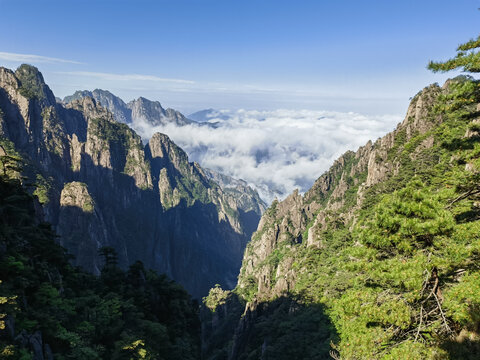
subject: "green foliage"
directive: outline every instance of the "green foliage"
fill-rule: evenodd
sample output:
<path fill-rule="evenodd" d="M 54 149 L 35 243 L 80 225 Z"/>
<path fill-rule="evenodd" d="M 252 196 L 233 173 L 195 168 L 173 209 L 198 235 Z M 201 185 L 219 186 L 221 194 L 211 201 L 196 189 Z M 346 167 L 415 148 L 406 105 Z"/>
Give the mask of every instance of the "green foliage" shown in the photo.
<path fill-rule="evenodd" d="M 15 72 L 16 77 L 20 80 L 21 86 L 19 90 L 22 95 L 29 99 L 35 99 L 42 100 L 46 98 L 46 95 L 44 89 L 44 84 L 42 76 L 36 67 L 26 64 L 22 64 Z"/>
<path fill-rule="evenodd" d="M 118 264 L 118 256 L 114 248 L 109 246 L 105 246 L 99 249 L 99 254 L 103 257 L 104 263 L 104 270 L 113 268 L 117 266 Z"/>
<path fill-rule="evenodd" d="M 454 226 L 454 220 L 452 214 L 444 209 L 445 205 L 439 200 L 439 196 L 431 193 L 420 180 L 412 180 L 405 188 L 385 196 L 375 208 L 373 215 L 369 214 L 358 226 L 358 238 L 364 243 L 380 249 L 387 249 L 391 251 L 408 252 L 434 245 L 437 237 L 450 235 Z"/>
<path fill-rule="evenodd" d="M 16 151 L 13 143 L 2 136 L 0 136 L 0 176 L 12 178 L 19 178 L 22 170 L 23 160 L 19 153 Z"/>
<path fill-rule="evenodd" d="M 472 39 L 465 43 L 458 46 L 457 49 L 457 53 L 455 57 L 444 62 L 436 62 L 430 61 L 428 65 L 429 69 L 435 72 L 444 72 L 460 68 L 464 71 L 469 72 L 480 72 L 480 53 L 478 50 L 480 47 L 480 36 L 475 39 Z"/>
<path fill-rule="evenodd" d="M 312 300 L 327 303 L 341 340 L 336 348 L 344 358 L 383 358 L 387 359 L 408 358 L 456 358 L 453 351 L 439 345 L 448 339 L 452 326 L 472 328 L 478 327 L 478 276 L 461 276 L 462 282 L 456 274 L 477 259 L 479 225 L 474 204 L 478 183 L 474 173 L 467 172 L 463 162 L 452 163 L 452 158 L 469 159 L 475 158 L 476 142 L 469 146 L 464 136 L 479 98 L 478 82 L 462 77 L 451 82 L 447 91 L 438 96 L 427 117 L 436 118 L 441 114 L 443 121 L 426 133 L 408 138 L 400 136 L 388 154 L 389 161 L 400 160 L 401 167 L 398 174 L 371 189 L 362 208 L 357 214 L 359 220 L 354 227 L 353 242 L 335 250 L 329 244 L 326 251 L 337 260 L 326 263 L 325 257 L 308 253 L 304 256 L 312 263 L 297 284 L 300 291 L 308 279 L 318 279 L 308 293 Z M 435 281 L 438 271 L 444 302 L 440 307 L 434 299 L 432 285 Z M 433 137 L 433 147 L 424 153 L 417 150 L 427 137 Z M 445 313 L 446 319 L 441 319 L 440 308 Z M 412 176 L 401 176 L 404 170 Z M 333 229 L 327 232 L 339 233 Z"/>
<path fill-rule="evenodd" d="M 192 178 L 192 177 L 188 172 L 184 172 L 186 173 L 175 175 L 175 182 L 177 186 L 176 188 L 181 198 L 186 200 L 188 205 L 191 206 L 197 200 L 205 204 L 209 203 L 211 202 L 208 191 L 208 188 L 196 178 Z"/>
<path fill-rule="evenodd" d="M 260 299 L 257 282 L 287 259 L 295 276 L 295 283 L 288 296 L 295 298 L 309 310 L 320 305 L 332 323 L 333 354 L 343 359 L 472 359 L 480 357 L 480 236 L 480 142 L 477 107 L 480 102 L 480 83 L 469 77 L 460 77 L 449 81 L 443 89 L 431 86 L 412 100 L 413 105 L 422 98 L 424 112 L 417 121 L 423 125 L 421 131 L 407 131 L 405 125 L 396 130 L 393 145 L 377 161 L 391 165 L 395 171 L 389 172 L 385 180 L 363 190 L 360 208 L 356 206 L 358 185 L 365 181 L 365 172 L 348 179 L 351 170 L 340 170 L 337 162 L 327 174 L 333 186 L 326 195 L 319 196 L 311 191 L 305 196 L 317 205 L 318 222 L 314 225 L 316 215 L 307 219 L 300 229 L 305 240 L 311 227 L 315 225 L 316 246 L 306 246 L 305 242 L 288 248 L 279 242 L 265 261 L 249 272 L 252 288 L 245 287 L 245 274 L 241 275 L 243 288 L 234 291 L 247 300 Z M 249 255 L 265 231 L 275 224 L 287 223 L 288 219 L 278 218 L 275 209 L 269 209 L 263 219 L 266 225 L 262 232 L 255 234 L 246 250 Z M 340 176 L 347 182 L 347 189 L 343 198 L 335 199 L 345 206 L 325 209 Z M 262 345 L 258 343 L 248 351 L 251 357 L 259 356 Z M 269 338 L 274 350 L 282 348 L 275 336 Z M 351 169 L 354 162 L 347 155 L 343 164 Z M 275 301 L 275 293 L 264 299 L 266 306 Z M 287 235 L 287 226 L 278 234 L 277 239 Z M 271 330 L 281 326 L 274 321 Z M 307 341 L 303 347 L 315 346 Z M 262 323 L 263 316 L 253 323 Z M 405 123 L 413 125 L 413 118 Z"/>
<path fill-rule="evenodd" d="M 440 95 L 437 102 L 434 111 L 442 113 L 447 113 L 451 114 L 456 111 L 456 116 L 463 115 L 468 115 L 473 111 L 467 106 L 475 103 L 476 99 L 478 99 L 480 95 L 480 83 L 473 81 L 470 77 L 462 76 L 457 76 L 449 85 L 449 90 L 447 93 Z M 461 114 L 457 112 L 461 110 Z"/>
<path fill-rule="evenodd" d="M 49 201 L 49 194 L 51 187 L 51 183 L 44 178 L 41 174 L 37 174 L 36 177 L 36 187 L 33 193 L 33 195 L 37 196 L 38 199 L 41 204 L 47 204 Z"/>
<path fill-rule="evenodd" d="M 91 131 L 97 136 L 101 139 L 105 140 L 112 143 L 120 143 L 127 146 L 128 137 L 128 133 L 131 131 L 128 125 L 121 123 L 109 121 L 108 119 L 102 118 L 95 118 L 90 120 Z"/>
<path fill-rule="evenodd" d="M 4 325 L 7 314 L 15 319 L 15 330 L 17 334 L 24 330 L 29 334 L 40 331 L 44 342 L 49 344 L 56 358 L 61 359 L 199 359 L 199 327 L 197 307 L 182 288 L 164 276 L 144 269 L 143 264 L 136 262 L 126 273 L 116 266 L 116 254 L 112 248 L 102 248 L 106 264 L 99 278 L 71 267 L 64 249 L 55 243 L 55 235 L 48 224 L 38 224 L 31 196 L 26 193 L 17 180 L 0 177 L 0 293 L 0 334 Z M 0 338 L 0 357 L 10 356 L 15 359 L 32 359 L 29 349 L 21 347 L 6 335 Z"/>
<path fill-rule="evenodd" d="M 210 289 L 208 296 L 204 297 L 203 299 L 203 303 L 213 312 L 215 312 L 216 308 L 221 305 L 224 305 L 228 297 L 230 292 L 228 291 L 224 291 L 219 284 L 216 284 L 214 288 Z"/>
<path fill-rule="evenodd" d="M 257 293 L 258 285 L 256 279 L 252 276 L 247 276 L 243 281 L 242 287 L 238 286 L 235 289 L 235 293 L 237 294 L 243 299 L 247 302 L 248 302 L 252 301 L 255 297 Z"/>
<path fill-rule="evenodd" d="M 474 272 L 463 276 L 462 281 L 456 284 L 449 289 L 445 296 L 446 299 L 445 306 L 447 310 L 447 314 L 455 321 L 466 328 L 475 331 L 479 323 L 480 325 L 480 297 L 478 296 L 480 293 L 480 273 Z"/>

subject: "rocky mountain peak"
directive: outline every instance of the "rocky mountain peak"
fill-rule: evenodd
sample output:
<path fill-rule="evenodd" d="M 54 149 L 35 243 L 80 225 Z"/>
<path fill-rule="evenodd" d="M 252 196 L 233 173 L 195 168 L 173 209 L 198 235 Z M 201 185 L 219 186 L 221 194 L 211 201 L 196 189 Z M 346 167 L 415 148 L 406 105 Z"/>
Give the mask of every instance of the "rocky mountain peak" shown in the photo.
<path fill-rule="evenodd" d="M 164 109 L 159 101 L 152 101 L 144 97 L 140 97 L 131 101 L 127 104 L 119 97 L 106 90 L 96 89 L 93 91 L 84 90 L 82 91 L 76 91 L 73 95 L 65 97 L 63 101 L 67 104 L 85 97 L 91 97 L 95 99 L 97 103 L 109 110 L 113 115 L 114 119 L 118 122 L 128 124 L 134 126 L 140 123 L 146 123 L 153 126 L 165 125 L 171 123 L 181 126 L 194 123 L 176 110 L 170 108 Z"/>
<path fill-rule="evenodd" d="M 30 98 L 35 98 L 40 101 L 44 101 L 48 106 L 53 106 L 56 102 L 55 98 L 52 92 L 45 82 L 43 76 L 39 70 L 35 67 L 27 64 L 23 64 L 15 71 L 15 75 L 20 82 L 21 86 L 20 91 L 25 97 Z"/>
<path fill-rule="evenodd" d="M 15 90 L 19 88 L 20 87 L 20 83 L 15 74 L 12 70 L 2 67 L 0 67 L 0 85 L 5 91 L 10 92 L 14 89 Z"/>
<path fill-rule="evenodd" d="M 122 99 L 116 96 L 109 91 L 100 89 L 96 89 L 92 92 L 87 90 L 80 91 L 76 91 L 73 95 L 65 97 L 63 101 L 67 104 L 77 100 L 80 100 L 85 97 L 90 97 L 94 99 L 97 103 L 111 112 L 114 118 L 117 122 L 130 124 L 132 122 L 131 111 Z"/>
<path fill-rule="evenodd" d="M 182 163 L 183 164 L 188 163 L 188 157 L 186 153 L 172 141 L 170 139 L 166 134 L 160 133 L 155 133 L 149 141 L 148 145 L 152 158 L 164 158 L 169 159 L 178 169 Z"/>
<path fill-rule="evenodd" d="M 50 222 L 59 236 L 59 241 L 75 257 L 74 264 L 98 274 L 102 266 L 98 251 L 99 247 L 111 246 L 116 249 L 120 266 L 125 267 L 139 259 L 147 266 L 167 274 L 181 283 L 196 297 L 204 296 L 207 290 L 217 282 L 229 288 L 234 288 L 244 248 L 258 222 L 260 213 L 246 208 L 241 204 L 256 201 L 247 193 L 228 193 L 206 176 L 199 164 L 189 162 L 187 154 L 165 134 L 155 134 L 146 147 L 136 132 L 126 124 L 116 121 L 121 113 L 109 111 L 106 106 L 115 110 L 130 112 L 124 102 L 109 92 L 100 90 L 78 92 L 63 102 L 56 102 L 38 69 L 22 65 L 16 73 L 0 67 L 0 148 L 5 154 L 21 155 L 28 165 L 24 175 L 36 186 L 32 191 L 39 199 L 46 221 Z M 176 121 L 184 116 L 171 109 L 164 110 L 159 103 L 142 98 L 137 102 L 140 110 L 151 111 L 166 121 Z M 198 269 L 193 275 L 191 267 Z"/>
<path fill-rule="evenodd" d="M 132 120 L 131 110 L 127 108 L 127 106 L 121 98 L 116 96 L 107 90 L 95 89 L 92 93 L 92 97 L 104 107 L 110 111 L 113 115 L 114 119 L 118 122 L 122 123 L 131 124 Z"/>
<path fill-rule="evenodd" d="M 424 133 L 427 131 L 433 126 L 438 123 L 440 119 L 436 119 L 436 121 L 428 121 L 428 114 L 439 95 L 442 93 L 442 89 L 436 84 L 432 84 L 421 91 L 412 99 L 407 111 L 404 121 L 402 122 L 397 130 L 405 129 L 407 138 L 410 139 L 415 132 Z M 448 86 L 447 82 L 445 86 Z"/>
<path fill-rule="evenodd" d="M 81 209 L 85 212 L 90 213 L 94 210 L 94 202 L 91 196 L 88 191 L 87 185 L 85 183 L 77 182 L 76 181 L 65 184 L 60 197 L 60 206 L 64 207 L 68 206 L 72 206 L 77 207 Z"/>
<path fill-rule="evenodd" d="M 84 97 L 94 97 L 92 92 L 88 90 L 76 90 L 74 94 L 64 97 L 63 101 L 66 105 L 67 104 L 75 100 L 78 100 Z"/>
<path fill-rule="evenodd" d="M 107 90 L 99 89 L 97 88 L 91 93 L 95 96 L 102 96 L 106 98 L 108 98 L 112 100 L 117 101 L 121 104 L 125 104 L 123 101 L 123 100 L 116 96 L 114 94 Z M 107 104 L 103 105 L 106 106 L 106 105 Z"/>
<path fill-rule="evenodd" d="M 0 66 L 0 102 L 5 104 L 2 110 L 3 115 L 8 115 L 8 113 L 12 114 L 20 110 L 23 118 L 27 119 L 28 117 L 30 100 L 19 92 L 21 83 L 12 70 Z M 5 125 L 0 128 L 0 134 L 7 134 L 9 126 L 5 123 L 2 124 Z M 16 105 L 10 107 L 6 106 L 10 102 Z"/>
<path fill-rule="evenodd" d="M 131 110 L 132 122 L 146 122 L 153 126 L 165 125 L 168 123 L 173 123 L 182 126 L 193 122 L 186 118 L 179 112 L 169 108 L 165 110 L 159 102 L 149 100 L 143 97 L 139 97 L 139 98 L 128 103 L 127 107 Z"/>
<path fill-rule="evenodd" d="M 107 109 L 102 106 L 92 97 L 87 96 L 72 101 L 66 105 L 66 108 L 74 109 L 84 114 L 87 119 L 91 119 L 98 118 L 106 119 L 109 121 L 114 122 L 113 114 L 108 111 Z"/>

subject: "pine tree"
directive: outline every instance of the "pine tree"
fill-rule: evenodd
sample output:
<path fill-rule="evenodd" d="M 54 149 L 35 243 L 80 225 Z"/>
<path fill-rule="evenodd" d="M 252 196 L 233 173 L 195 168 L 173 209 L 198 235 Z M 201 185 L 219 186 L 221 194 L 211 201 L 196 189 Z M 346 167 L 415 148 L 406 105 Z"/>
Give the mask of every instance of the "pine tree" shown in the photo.
<path fill-rule="evenodd" d="M 446 72 L 452 70 L 461 68 L 463 71 L 468 72 L 476 73 L 480 72 L 480 53 L 478 49 L 480 48 L 480 35 L 478 37 L 458 46 L 457 50 L 457 54 L 455 57 L 444 62 L 438 62 L 430 61 L 427 68 L 435 72 Z"/>
<path fill-rule="evenodd" d="M 359 223 L 358 230 L 359 237 L 363 242 L 376 248 L 394 253 L 398 251 L 410 253 L 415 249 L 423 248 L 432 246 L 437 237 L 450 234 L 454 226 L 454 219 L 450 212 L 446 211 L 443 204 L 439 200 L 438 195 L 433 194 L 419 179 L 413 179 L 405 188 L 385 196 L 376 207 L 374 217 L 365 219 Z"/>
<path fill-rule="evenodd" d="M 116 250 L 112 247 L 108 246 L 104 246 L 99 249 L 99 255 L 103 257 L 105 269 L 109 269 L 117 266 L 118 264 L 118 256 Z"/>

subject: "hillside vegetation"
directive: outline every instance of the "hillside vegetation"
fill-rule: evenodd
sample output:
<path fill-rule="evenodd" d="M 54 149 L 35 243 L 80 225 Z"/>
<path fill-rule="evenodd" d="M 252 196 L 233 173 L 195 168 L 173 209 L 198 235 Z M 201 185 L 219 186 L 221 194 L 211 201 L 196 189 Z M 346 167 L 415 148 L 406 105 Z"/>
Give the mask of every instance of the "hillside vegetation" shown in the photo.
<path fill-rule="evenodd" d="M 200 326 L 197 312 L 198 306 L 181 286 L 171 281 L 167 277 L 145 269 L 141 262 L 135 262 L 126 272 L 119 269 L 114 248 L 103 248 L 102 253 L 105 263 L 100 276 L 91 275 L 71 266 L 65 249 L 56 243 L 56 236 L 49 224 L 43 223 L 35 210 L 39 205 L 35 205 L 34 198 L 25 191 L 18 178 L 20 157 L 2 155 L 0 159 L 0 254 L 0 359 L 38 360 L 47 359 L 198 359 L 200 346 Z"/>
<path fill-rule="evenodd" d="M 264 215 L 246 250 L 237 288 L 218 296 L 221 289 L 213 289 L 205 302 L 215 312 L 209 328 L 211 338 L 224 337 L 222 344 L 211 340 L 204 349 L 208 359 L 480 359 L 480 82 L 467 75 L 448 81 L 442 88 L 435 84 L 424 89 L 413 98 L 404 121 L 390 134 L 353 152 L 347 152 L 324 174 L 304 196 L 295 193 L 282 202 L 274 202 Z M 236 327 L 228 328 L 224 323 L 233 317 L 238 320 Z M 231 306 L 239 302 L 245 307 Z"/>

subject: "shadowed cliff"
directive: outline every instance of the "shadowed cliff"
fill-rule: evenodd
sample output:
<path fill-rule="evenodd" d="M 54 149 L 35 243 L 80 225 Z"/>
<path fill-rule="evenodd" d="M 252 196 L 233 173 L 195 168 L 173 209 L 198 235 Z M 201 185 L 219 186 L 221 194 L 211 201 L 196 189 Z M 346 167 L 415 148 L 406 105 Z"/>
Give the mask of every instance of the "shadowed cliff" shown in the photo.
<path fill-rule="evenodd" d="M 23 174 L 34 184 L 33 192 L 40 200 L 46 220 L 52 223 L 60 236 L 59 240 L 75 258 L 74 263 L 94 273 L 99 273 L 100 259 L 94 250 L 104 246 L 112 246 L 117 250 L 120 265 L 125 267 L 139 259 L 149 267 L 167 274 L 180 282 L 196 297 L 202 297 L 216 282 L 227 288 L 234 288 L 244 248 L 255 228 L 264 206 L 256 193 L 240 194 L 224 192 L 218 184 L 206 176 L 198 164 L 190 163 L 186 154 L 165 135 L 155 134 L 145 148 L 137 134 L 126 125 L 115 121 L 114 116 L 90 97 L 79 97 L 65 105 L 57 102 L 38 69 L 23 64 L 16 72 L 0 67 L 0 139 L 9 153 L 21 156 L 25 163 Z M 162 110 L 151 104 L 152 110 Z"/>

